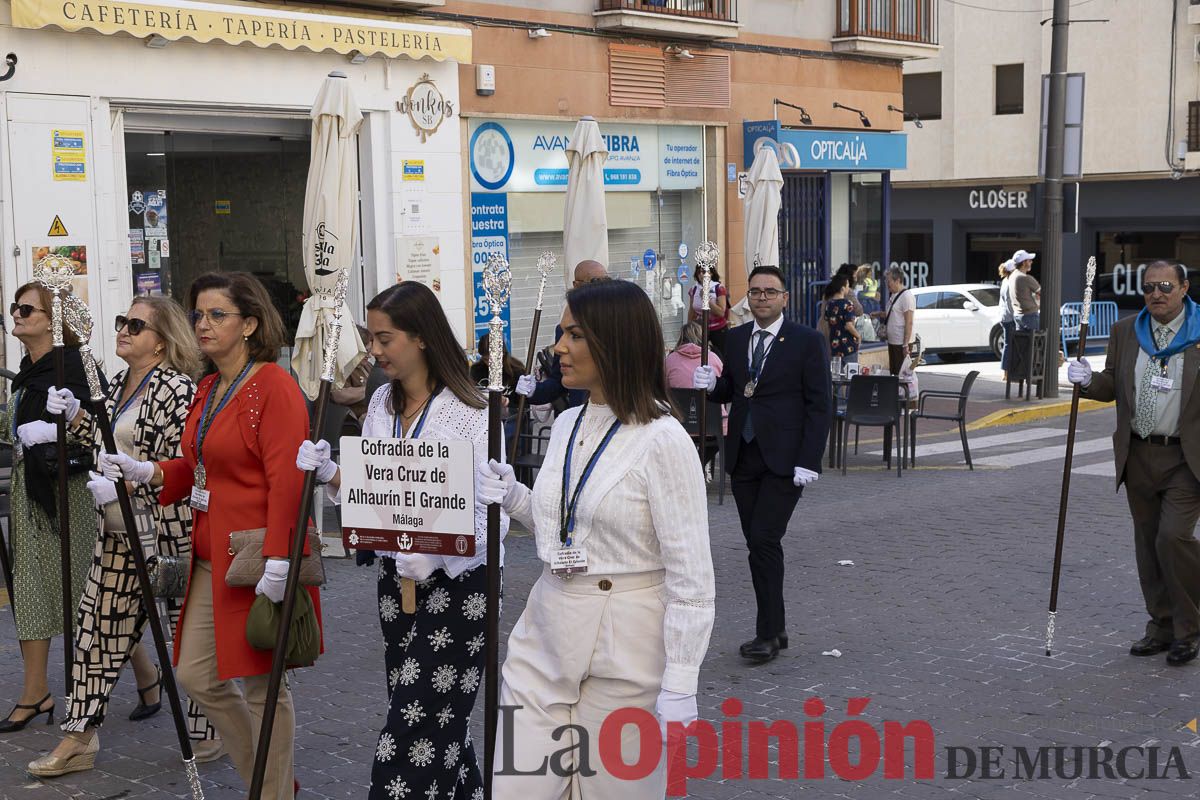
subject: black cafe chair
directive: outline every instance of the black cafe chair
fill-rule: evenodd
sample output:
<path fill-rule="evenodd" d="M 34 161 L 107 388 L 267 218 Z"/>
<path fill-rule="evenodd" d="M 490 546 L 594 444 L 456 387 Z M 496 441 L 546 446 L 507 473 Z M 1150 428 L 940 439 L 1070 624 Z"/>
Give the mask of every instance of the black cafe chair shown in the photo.
<path fill-rule="evenodd" d="M 706 411 L 704 445 L 705 453 L 710 444 L 715 444 L 717 451 L 716 462 L 714 466 L 714 478 L 718 484 L 718 504 L 723 505 L 724 490 L 726 473 L 725 452 L 725 440 L 722 421 L 722 406 L 710 401 Z M 697 443 L 698 453 L 700 445 L 699 407 L 701 392 L 696 390 L 677 388 L 671 388 L 672 400 L 683 416 L 682 424 L 693 441 Z"/>
<path fill-rule="evenodd" d="M 843 475 L 847 472 L 846 446 L 850 426 L 883 427 L 886 437 L 895 434 L 897 464 L 897 478 L 902 476 L 904 452 L 901 434 L 902 411 L 898 376 L 858 375 L 851 379 L 845 409 L 841 435 L 840 455 Z M 890 468 L 890 455 L 885 450 L 884 457 Z"/>
<path fill-rule="evenodd" d="M 966 414 L 968 397 L 974 383 L 980 372 L 973 370 L 967 374 L 958 392 L 942 390 L 924 390 L 919 392 L 916 411 L 909 416 L 910 463 L 915 467 L 916 447 L 916 427 L 918 418 L 948 421 L 957 423 L 963 450 L 963 454 L 969 470 L 973 470 L 966 429 Z M 938 413 L 927 411 L 925 405 L 927 399 L 953 400 L 957 402 L 956 411 L 952 413 L 945 411 Z"/>

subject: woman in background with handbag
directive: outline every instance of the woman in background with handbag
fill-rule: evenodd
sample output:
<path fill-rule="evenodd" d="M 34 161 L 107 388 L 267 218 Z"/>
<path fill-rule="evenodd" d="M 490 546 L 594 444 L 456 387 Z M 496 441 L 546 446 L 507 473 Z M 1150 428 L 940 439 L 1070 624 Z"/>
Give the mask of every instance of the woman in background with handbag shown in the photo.
<path fill-rule="evenodd" d="M 148 625 L 133 560 L 128 549 L 124 523 L 112 481 L 94 473 L 88 485 L 100 514 L 101 531 L 79 609 L 73 668 L 73 690 L 63 728 L 67 734 L 53 752 L 28 764 L 28 772 L 39 777 L 53 777 L 92 768 L 99 748 L 98 728 L 103 724 L 109 700 L 126 661 L 131 662 L 138 687 L 139 703 L 129 717 L 133 721 L 149 718 L 161 708 L 161 677 L 141 639 Z M 112 418 L 117 447 L 146 460 L 169 459 L 179 456 L 184 424 L 196 389 L 192 377 L 199 372 L 199 354 L 184 311 L 174 300 L 166 297 L 136 297 L 126 315 L 116 316 L 117 354 L 129 366 L 110 383 L 104 411 Z M 186 503 L 158 504 L 158 491 L 142 484 L 130 494 L 136 518 L 148 522 L 157 559 L 186 559 L 191 549 L 191 513 Z M 215 760 L 222 752 L 214 730 L 193 702 L 189 701 L 188 721 L 198 762 Z M 172 631 L 178 621 L 183 587 L 177 595 L 165 597 Z M 79 402 L 67 389 L 58 393 L 71 410 Z M 104 450 L 97 436 L 96 452 Z"/>
<path fill-rule="evenodd" d="M 197 278 L 189 290 L 190 317 L 202 356 L 215 372 L 201 381 L 185 425 L 181 457 L 157 462 L 140 460 L 123 453 L 99 458 L 105 475 L 159 488 L 159 503 L 172 504 L 189 497 L 193 518 L 191 575 L 175 641 L 177 679 L 215 727 L 242 778 L 249 784 L 272 660 L 272 651 L 255 649 L 246 639 L 247 621 L 257 593 L 276 603 L 282 601 L 303 476 L 295 465 L 295 453 L 309 431 L 305 401 L 294 379 L 276 364 L 285 337 L 283 324 L 262 282 L 246 272 L 208 273 Z M 289 688 L 281 685 L 262 795 L 263 800 L 282 800 L 293 797 L 294 715 Z M 261 529 L 262 555 L 268 560 L 256 587 L 230 586 L 225 578 L 234 558 L 230 546 L 231 533 Z M 309 589 L 320 620 L 317 590 Z M 233 682 L 241 677 L 242 690 Z"/>
<path fill-rule="evenodd" d="M 51 638 L 62 633 L 62 564 L 57 513 L 57 416 L 46 408 L 50 390 L 55 388 L 55 362 L 51 314 L 53 294 L 39 282 L 21 285 L 10 308 L 13 320 L 12 333 L 26 348 L 7 408 L 0 415 L 0 440 L 13 446 L 10 527 L 13 555 L 13 584 L 11 592 L 24 669 L 24 686 L 13 711 L 0 724 L 0 733 L 21 730 L 43 713 L 52 724 L 55 703 L 48 685 L 47 666 Z M 67 437 L 70 458 L 69 497 L 72 610 L 77 606 L 90 565 L 97 532 L 96 518 L 87 484 L 91 458 L 92 424 L 90 416 L 78 412 L 69 419 Z M 82 397 L 88 392 L 79 346 L 81 341 L 64 325 L 66 387 Z"/>
<path fill-rule="evenodd" d="M 482 798 L 482 778 L 469 732 L 470 717 L 483 673 L 487 598 L 487 512 L 478 497 L 474 510 L 475 555 L 466 557 L 383 552 L 378 581 L 378 607 L 384 641 L 389 701 L 385 725 L 378 738 L 368 798 L 374 800 L 413 797 Z M 437 297 L 423 284 L 407 281 L 387 289 L 367 304 L 367 321 L 372 334 L 371 352 L 392 380 L 373 394 L 363 427 L 363 437 L 471 441 L 476 465 L 487 463 L 488 414 L 484 398 L 470 378 L 464 357 Z M 298 449 L 296 466 L 312 471 L 336 499 L 340 496 L 342 472 L 331 458 L 328 442 L 303 442 Z M 506 535 L 508 519 L 502 514 L 500 536 Z"/>

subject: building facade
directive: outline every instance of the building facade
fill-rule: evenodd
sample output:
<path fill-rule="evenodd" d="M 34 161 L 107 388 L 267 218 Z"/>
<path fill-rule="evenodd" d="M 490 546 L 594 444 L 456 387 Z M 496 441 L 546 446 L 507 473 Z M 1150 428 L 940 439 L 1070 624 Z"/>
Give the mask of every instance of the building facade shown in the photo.
<path fill-rule="evenodd" d="M 1159 0 L 1147 4 L 1099 0 L 1073 10 L 1069 38 L 1063 301 L 1081 299 L 1083 265 L 1091 254 L 1098 259 L 1097 295 L 1130 310 L 1141 306 L 1139 273 L 1147 262 L 1166 257 L 1200 268 L 1200 4 L 1195 0 Z M 1042 240 L 1041 149 L 1051 30 L 1040 5 L 1011 2 L 989 10 L 958 4 L 943 4 L 940 54 L 904 65 L 905 109 L 922 120 L 905 124 L 909 137 L 909 168 L 894 174 L 891 260 L 907 268 L 918 285 L 996 280 L 997 266 L 1017 249 L 1039 252 Z"/>

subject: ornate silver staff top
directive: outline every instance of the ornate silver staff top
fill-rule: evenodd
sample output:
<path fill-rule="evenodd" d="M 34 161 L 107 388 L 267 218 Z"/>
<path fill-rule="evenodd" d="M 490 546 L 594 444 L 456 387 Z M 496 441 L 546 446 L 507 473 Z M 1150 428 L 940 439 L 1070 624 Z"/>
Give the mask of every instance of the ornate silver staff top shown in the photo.
<path fill-rule="evenodd" d="M 56 255 L 48 255 L 40 260 L 35 268 L 35 279 L 52 292 L 52 318 L 53 346 L 59 348 L 64 347 L 63 330 L 63 316 L 62 296 L 70 292 L 74 268 L 70 259 Z"/>
<path fill-rule="evenodd" d="M 1093 255 L 1088 261 L 1085 270 L 1085 283 L 1080 320 L 1081 324 L 1085 325 L 1089 323 L 1093 294 L 1093 285 L 1097 267 L 1096 263 L 1096 259 Z"/>
<path fill-rule="evenodd" d="M 339 272 L 333 295 L 334 311 L 333 318 L 329 321 L 324 342 L 322 380 L 331 384 L 336 383 L 337 357 L 340 346 L 340 340 L 344 325 L 343 311 L 348 290 L 349 269 L 343 268 Z"/>
<path fill-rule="evenodd" d="M 77 296 L 70 294 L 64 298 L 63 313 L 65 323 L 74 332 L 81 342 L 80 352 L 90 393 L 91 401 L 102 402 L 106 399 L 90 344 L 90 340 L 93 330 L 93 319 L 87 304 Z"/>
<path fill-rule="evenodd" d="M 712 269 L 717 263 L 719 258 L 719 249 L 716 244 L 710 241 L 705 241 L 696 249 L 696 262 L 701 271 L 701 289 L 703 308 L 708 308 L 709 303 L 708 298 L 712 288 L 712 279 L 711 275 Z"/>
<path fill-rule="evenodd" d="M 544 292 L 548 277 L 552 271 L 556 269 L 557 262 L 556 257 L 552 251 L 544 251 L 538 259 L 537 263 L 537 267 L 540 277 L 535 309 L 540 311 L 543 307 L 543 302 Z"/>
<path fill-rule="evenodd" d="M 489 377 L 488 392 L 503 392 L 503 322 L 500 316 L 504 307 L 508 303 L 512 278 L 507 258 L 498 253 L 493 253 L 489 258 L 483 272 L 482 282 L 485 295 L 492 312 L 492 316 L 488 323 L 489 333 L 489 350 L 488 357 Z"/>

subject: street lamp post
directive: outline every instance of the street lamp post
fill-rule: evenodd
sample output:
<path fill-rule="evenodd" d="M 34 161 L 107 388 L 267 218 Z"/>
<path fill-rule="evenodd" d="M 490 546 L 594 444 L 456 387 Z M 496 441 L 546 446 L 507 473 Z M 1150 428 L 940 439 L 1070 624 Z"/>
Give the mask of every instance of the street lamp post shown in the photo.
<path fill-rule="evenodd" d="M 1060 308 L 1062 293 L 1063 182 L 1069 12 L 1069 0 L 1054 0 L 1045 159 L 1043 224 L 1044 236 L 1042 259 L 1043 271 L 1041 302 L 1041 323 L 1046 335 L 1046 379 L 1043 385 L 1043 397 L 1058 397 L 1058 349 L 1060 337 Z"/>

